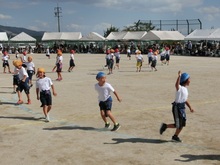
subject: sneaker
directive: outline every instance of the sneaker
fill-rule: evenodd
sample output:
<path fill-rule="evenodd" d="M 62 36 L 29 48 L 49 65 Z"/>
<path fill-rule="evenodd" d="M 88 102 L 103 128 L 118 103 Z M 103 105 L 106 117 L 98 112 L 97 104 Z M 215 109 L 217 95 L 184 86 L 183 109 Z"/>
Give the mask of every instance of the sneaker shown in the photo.
<path fill-rule="evenodd" d="M 13 91 L 12 94 L 16 94 L 16 91 Z"/>
<path fill-rule="evenodd" d="M 177 142 L 182 142 L 180 138 L 176 135 L 175 135 L 173 136 L 172 137 L 172 141 Z"/>
<path fill-rule="evenodd" d="M 111 126 L 109 122 L 105 124 L 105 128 L 110 128 Z"/>
<path fill-rule="evenodd" d="M 113 129 L 110 131 L 115 131 L 119 130 L 119 129 L 121 126 L 119 123 L 115 125 L 114 125 Z"/>
<path fill-rule="evenodd" d="M 50 121 L 49 116 L 48 114 L 45 118 L 45 122 L 49 122 Z"/>
<path fill-rule="evenodd" d="M 167 129 L 167 125 L 164 123 L 162 123 L 160 129 L 160 134 L 162 135 L 165 130 Z"/>

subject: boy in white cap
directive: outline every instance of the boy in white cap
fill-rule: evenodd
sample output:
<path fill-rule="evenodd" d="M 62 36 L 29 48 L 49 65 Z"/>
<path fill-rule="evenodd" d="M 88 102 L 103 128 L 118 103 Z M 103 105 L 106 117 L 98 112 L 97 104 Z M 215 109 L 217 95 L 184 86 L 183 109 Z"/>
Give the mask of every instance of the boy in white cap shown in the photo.
<path fill-rule="evenodd" d="M 182 129 L 186 124 L 186 120 L 185 105 L 187 105 L 191 112 L 194 112 L 188 100 L 188 89 L 185 87 L 190 85 L 190 77 L 188 73 L 181 73 L 181 71 L 178 71 L 178 75 L 175 86 L 176 88 L 176 95 L 175 100 L 172 104 L 172 111 L 174 119 L 175 124 L 168 124 L 162 123 L 160 130 L 160 134 L 162 135 L 164 131 L 168 128 L 176 128 L 175 134 L 172 136 L 172 140 L 176 142 L 182 142 L 178 136 Z"/>
<path fill-rule="evenodd" d="M 55 97 L 58 94 L 55 91 L 54 86 L 51 79 L 45 76 L 45 69 L 43 68 L 38 68 L 37 73 L 38 80 L 36 82 L 36 91 L 37 99 L 41 101 L 41 107 L 43 107 L 43 112 L 45 116 L 46 122 L 48 122 L 50 121 L 49 116 L 49 111 L 51 110 L 52 106 L 52 98 L 50 89 L 52 89 L 52 92 Z"/>
<path fill-rule="evenodd" d="M 119 102 L 123 101 L 119 98 L 119 97 L 117 93 L 114 89 L 110 84 L 106 82 L 106 77 L 105 73 L 101 72 L 100 72 L 96 75 L 96 79 L 98 82 L 99 83 L 95 84 L 95 89 L 98 93 L 98 98 L 100 110 L 100 113 L 102 118 L 105 123 L 105 128 L 110 128 L 111 125 L 110 124 L 107 120 L 107 117 L 109 117 L 112 121 L 114 124 L 114 126 L 112 130 L 110 131 L 116 131 L 121 127 L 119 123 L 117 123 L 114 117 L 111 112 L 112 102 L 112 98 L 110 94 L 112 92 L 113 92 Z"/>

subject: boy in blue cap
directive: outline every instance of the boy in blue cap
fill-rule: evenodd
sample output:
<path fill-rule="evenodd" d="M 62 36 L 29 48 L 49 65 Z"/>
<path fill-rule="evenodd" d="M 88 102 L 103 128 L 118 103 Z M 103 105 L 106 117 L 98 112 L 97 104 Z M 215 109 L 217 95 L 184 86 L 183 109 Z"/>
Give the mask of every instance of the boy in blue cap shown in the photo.
<path fill-rule="evenodd" d="M 118 95 L 117 93 L 112 86 L 112 85 L 106 82 L 106 77 L 105 73 L 101 72 L 100 72 L 96 75 L 96 79 L 98 82 L 99 83 L 95 84 L 95 89 L 98 93 L 98 98 L 99 102 L 100 112 L 102 118 L 105 123 L 105 128 L 110 128 L 111 125 L 110 124 L 107 120 L 107 117 L 109 117 L 112 121 L 114 124 L 114 126 L 112 130 L 110 131 L 116 131 L 121 127 L 119 123 L 117 123 L 114 117 L 111 112 L 112 102 L 112 98 L 110 94 L 112 92 L 113 92 L 119 102 L 121 102 L 121 100 Z"/>
<path fill-rule="evenodd" d="M 161 127 L 160 128 L 160 134 L 162 135 L 164 131 L 168 128 L 176 128 L 175 134 L 172 136 L 172 140 L 176 142 L 182 142 L 178 136 L 182 129 L 186 124 L 186 120 L 185 105 L 187 105 L 191 112 L 194 112 L 188 100 L 188 89 L 185 87 L 190 85 L 190 77 L 188 73 L 181 73 L 181 71 L 178 71 L 178 75 L 175 86 L 176 88 L 176 93 L 175 100 L 172 104 L 172 111 L 174 119 L 175 124 L 168 124 L 162 123 Z"/>

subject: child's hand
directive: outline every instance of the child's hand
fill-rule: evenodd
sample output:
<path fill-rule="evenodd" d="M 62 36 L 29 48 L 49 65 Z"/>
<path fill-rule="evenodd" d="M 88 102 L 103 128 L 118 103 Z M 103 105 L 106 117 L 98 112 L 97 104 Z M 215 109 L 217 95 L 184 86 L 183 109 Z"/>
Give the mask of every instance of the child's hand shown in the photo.
<path fill-rule="evenodd" d="M 118 97 L 118 101 L 121 102 L 123 100 L 119 98 Z"/>
<path fill-rule="evenodd" d="M 181 71 L 178 71 L 178 75 L 181 76 Z"/>
<path fill-rule="evenodd" d="M 54 94 L 52 95 L 57 96 L 57 93 L 55 92 L 52 93 Z"/>
<path fill-rule="evenodd" d="M 195 109 L 190 108 L 190 112 L 192 112 L 193 114 L 194 110 Z"/>

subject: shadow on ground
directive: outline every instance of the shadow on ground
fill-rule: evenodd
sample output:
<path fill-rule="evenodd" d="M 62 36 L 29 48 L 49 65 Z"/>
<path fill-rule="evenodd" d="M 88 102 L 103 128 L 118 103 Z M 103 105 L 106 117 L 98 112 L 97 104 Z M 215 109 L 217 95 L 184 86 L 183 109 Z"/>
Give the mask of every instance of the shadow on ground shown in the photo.
<path fill-rule="evenodd" d="M 103 143 L 106 144 L 112 144 L 127 143 L 150 143 L 159 144 L 169 142 L 171 141 L 169 141 L 158 139 L 154 139 L 138 138 L 125 138 L 127 139 L 123 138 L 113 138 L 112 140 L 116 142 L 114 143 Z"/>
<path fill-rule="evenodd" d="M 215 160 L 220 161 L 220 155 L 212 155 L 214 154 L 206 155 L 195 155 L 189 154 L 185 154 L 180 156 L 183 158 L 185 158 L 184 160 L 180 159 L 175 159 L 175 161 L 186 162 L 201 160 Z"/>

